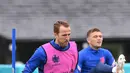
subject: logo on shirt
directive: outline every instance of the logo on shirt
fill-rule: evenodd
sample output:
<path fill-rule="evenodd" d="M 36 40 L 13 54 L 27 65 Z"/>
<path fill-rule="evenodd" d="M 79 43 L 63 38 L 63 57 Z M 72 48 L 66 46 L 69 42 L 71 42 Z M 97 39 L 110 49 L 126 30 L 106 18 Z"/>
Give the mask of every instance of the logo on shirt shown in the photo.
<path fill-rule="evenodd" d="M 105 63 L 105 58 L 103 57 L 101 57 L 100 60 L 101 63 Z"/>
<path fill-rule="evenodd" d="M 52 60 L 54 63 L 58 63 L 59 61 L 59 56 L 53 55 Z"/>

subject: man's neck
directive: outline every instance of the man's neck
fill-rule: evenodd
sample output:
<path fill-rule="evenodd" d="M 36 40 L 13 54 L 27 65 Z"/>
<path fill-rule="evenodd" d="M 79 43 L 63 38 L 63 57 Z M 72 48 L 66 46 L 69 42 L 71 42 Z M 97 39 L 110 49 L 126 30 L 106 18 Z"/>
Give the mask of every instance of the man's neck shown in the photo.
<path fill-rule="evenodd" d="M 55 39 L 54 42 L 59 45 L 58 40 Z"/>
<path fill-rule="evenodd" d="M 97 47 L 93 47 L 95 46 L 90 45 L 91 48 L 95 50 L 96 50 L 100 49 Z"/>

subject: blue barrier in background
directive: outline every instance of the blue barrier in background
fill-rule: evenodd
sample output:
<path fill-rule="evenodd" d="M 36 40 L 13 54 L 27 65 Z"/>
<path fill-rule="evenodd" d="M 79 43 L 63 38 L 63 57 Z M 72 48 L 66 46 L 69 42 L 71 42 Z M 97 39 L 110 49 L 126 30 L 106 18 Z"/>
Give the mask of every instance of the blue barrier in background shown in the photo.
<path fill-rule="evenodd" d="M 126 63 L 124 67 L 125 73 L 130 73 L 130 63 Z"/>
<path fill-rule="evenodd" d="M 7 65 L 1 64 L 0 67 L 0 73 L 12 73 L 12 69 L 11 71 L 12 68 L 12 65 Z M 16 73 L 22 73 L 22 71 L 24 67 L 24 65 L 16 65 Z M 130 63 L 126 63 L 124 67 L 125 73 L 130 73 Z M 38 73 L 38 72 L 37 68 L 33 73 Z"/>
<path fill-rule="evenodd" d="M 12 65 L 8 65 L 0 64 L 0 73 L 12 73 Z M 23 68 L 24 70 L 24 65 L 16 65 L 16 70 L 15 68 L 16 72 L 17 73 L 22 73 Z M 33 73 L 38 73 L 38 72 L 37 68 Z"/>

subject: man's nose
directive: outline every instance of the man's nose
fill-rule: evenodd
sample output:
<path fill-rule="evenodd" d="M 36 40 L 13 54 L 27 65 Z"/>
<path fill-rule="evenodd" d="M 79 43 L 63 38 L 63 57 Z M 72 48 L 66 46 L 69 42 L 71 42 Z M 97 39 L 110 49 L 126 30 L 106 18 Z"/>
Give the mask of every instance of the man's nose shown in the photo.
<path fill-rule="evenodd" d="M 66 37 L 66 40 L 69 40 L 69 37 Z"/>
<path fill-rule="evenodd" d="M 69 40 L 70 36 L 66 36 L 66 40 Z"/>
<path fill-rule="evenodd" d="M 71 35 L 66 35 L 66 38 L 69 38 L 70 36 Z"/>
<path fill-rule="evenodd" d="M 98 36 L 97 40 L 101 40 L 100 36 L 99 38 Z"/>
<path fill-rule="evenodd" d="M 101 40 L 102 38 L 98 36 L 98 38 L 96 39 Z"/>

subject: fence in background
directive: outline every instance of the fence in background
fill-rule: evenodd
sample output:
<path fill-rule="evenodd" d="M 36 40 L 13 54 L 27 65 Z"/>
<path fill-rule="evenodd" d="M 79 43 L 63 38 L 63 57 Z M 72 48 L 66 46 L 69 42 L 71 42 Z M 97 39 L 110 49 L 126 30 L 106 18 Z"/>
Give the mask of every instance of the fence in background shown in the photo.
<path fill-rule="evenodd" d="M 12 71 L 12 66 L 7 64 L 8 65 L 1 64 L 0 67 L 0 73 L 11 73 Z M 16 68 L 16 73 L 21 73 L 24 68 L 24 65 L 17 65 Z M 130 70 L 130 63 L 126 63 L 124 67 L 125 73 L 129 73 L 130 72 L 129 68 Z M 38 69 L 37 69 L 32 73 L 38 73 Z"/>

